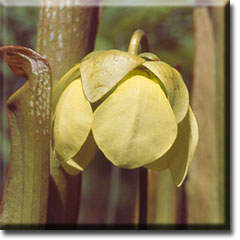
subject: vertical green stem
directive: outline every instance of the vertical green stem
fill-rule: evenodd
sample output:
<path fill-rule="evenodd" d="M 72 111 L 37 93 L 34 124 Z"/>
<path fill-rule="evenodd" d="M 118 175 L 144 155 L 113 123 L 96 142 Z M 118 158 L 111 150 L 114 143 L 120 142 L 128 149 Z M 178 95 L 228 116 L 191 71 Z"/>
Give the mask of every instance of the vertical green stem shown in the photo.
<path fill-rule="evenodd" d="M 119 198 L 120 194 L 120 177 L 121 169 L 115 166 L 111 166 L 110 186 L 109 195 L 108 212 L 107 210 L 106 224 L 114 224 L 116 215 L 116 208 L 117 202 Z"/>
<path fill-rule="evenodd" d="M 147 219 L 148 195 L 148 171 L 145 167 L 141 167 L 139 171 L 139 208 L 138 221 L 140 225 L 139 227 L 142 229 L 146 228 Z M 139 50 L 139 46 L 141 43 L 141 51 L 144 52 L 149 52 L 149 46 L 147 38 L 145 32 L 141 30 L 136 30 L 133 34 L 129 45 L 128 52 L 132 54 L 137 55 Z"/>
<path fill-rule="evenodd" d="M 173 224 L 173 218 L 175 222 L 174 208 L 175 200 L 173 194 L 174 188 L 172 178 L 169 170 L 167 168 L 166 170 L 159 172 L 152 170 L 148 170 L 148 183 L 149 181 L 148 188 L 148 214 L 147 223 L 155 225 L 168 225 Z"/>
<path fill-rule="evenodd" d="M 147 215 L 148 197 L 148 171 L 146 168 L 142 167 L 141 167 L 139 171 L 139 199 L 140 197 L 139 206 L 139 220 L 140 228 L 142 229 L 146 229 L 147 219 Z"/>

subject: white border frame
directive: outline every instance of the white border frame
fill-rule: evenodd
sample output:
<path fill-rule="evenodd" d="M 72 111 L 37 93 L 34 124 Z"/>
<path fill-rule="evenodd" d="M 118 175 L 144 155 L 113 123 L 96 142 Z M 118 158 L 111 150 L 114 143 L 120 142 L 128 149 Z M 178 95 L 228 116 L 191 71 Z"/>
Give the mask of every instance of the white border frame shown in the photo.
<path fill-rule="evenodd" d="M 179 6 L 177 7 L 184 6 L 190 6 L 188 7 L 197 6 L 223 6 L 227 4 L 230 0 L 74 0 L 73 2 L 70 0 L 57 0 L 56 3 L 49 3 L 50 6 L 58 5 L 63 4 L 67 6 L 73 5 L 80 6 L 95 6 L 101 4 L 99 5 L 106 6 Z M 0 4 L 6 6 L 40 6 L 43 1 L 47 2 L 47 0 L 0 0 Z"/>

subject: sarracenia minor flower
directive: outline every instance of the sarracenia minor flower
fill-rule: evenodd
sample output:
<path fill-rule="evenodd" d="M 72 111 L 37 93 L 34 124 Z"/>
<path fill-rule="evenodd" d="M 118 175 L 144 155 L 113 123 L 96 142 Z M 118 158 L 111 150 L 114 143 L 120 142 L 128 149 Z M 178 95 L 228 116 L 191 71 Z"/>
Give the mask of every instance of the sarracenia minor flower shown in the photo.
<path fill-rule="evenodd" d="M 54 113 L 53 132 L 53 142 L 55 154 L 69 174 L 76 174 L 87 166 L 93 157 L 97 146 L 112 163 L 117 166 L 130 169 L 144 166 L 157 171 L 169 168 L 174 181 L 178 187 L 182 184 L 194 155 L 198 140 L 198 128 L 196 120 L 189 104 L 189 94 L 181 75 L 178 71 L 160 60 L 157 56 L 148 52 L 147 39 L 142 31 L 138 29 L 132 37 L 128 52 L 113 50 L 92 52 L 79 63 L 66 73 L 53 90 L 53 109 Z M 137 55 L 138 47 L 141 40 L 143 53 Z"/>

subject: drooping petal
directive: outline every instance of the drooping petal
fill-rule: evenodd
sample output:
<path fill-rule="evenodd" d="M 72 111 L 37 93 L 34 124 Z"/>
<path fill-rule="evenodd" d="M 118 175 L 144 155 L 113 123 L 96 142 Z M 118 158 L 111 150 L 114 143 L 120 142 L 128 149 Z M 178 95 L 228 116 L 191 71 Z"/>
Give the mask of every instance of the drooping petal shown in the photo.
<path fill-rule="evenodd" d="M 95 50 L 97 51 L 93 51 L 86 55 L 81 61 L 82 62 L 89 59 L 94 56 L 99 55 L 97 54 L 101 54 L 105 51 L 101 50 Z"/>
<path fill-rule="evenodd" d="M 169 100 L 170 103 L 175 114 L 176 120 L 177 118 L 177 123 L 180 123 L 183 119 L 187 113 L 189 104 L 189 96 L 188 91 L 180 73 L 176 70 L 167 64 L 163 62 L 160 61 L 154 62 L 149 61 L 142 64 L 146 67 L 156 75 L 164 85 L 166 87 Z"/>
<path fill-rule="evenodd" d="M 69 85 L 64 91 L 59 99 L 56 109 L 53 129 L 54 139 L 54 150 L 57 158 L 61 161 L 69 162 L 70 165 L 73 165 L 72 159 L 79 151 L 88 137 L 91 127 L 93 113 L 90 104 L 85 97 L 83 93 L 80 79 L 78 79 L 69 84 Z M 81 168 L 85 165 L 86 158 L 77 161 Z"/>
<path fill-rule="evenodd" d="M 148 52 L 143 52 L 145 53 L 141 53 L 137 56 L 139 56 L 144 59 L 148 61 L 160 61 L 160 59 L 155 54 Z"/>
<path fill-rule="evenodd" d="M 70 160 L 64 161 L 61 162 L 61 165 L 68 174 L 73 175 L 77 175 L 87 167 L 94 157 L 97 151 L 97 147 L 91 132 L 90 132 L 87 139 L 84 143 L 79 152 L 73 157 Z"/>
<path fill-rule="evenodd" d="M 80 64 L 80 69 L 82 81 L 83 88 L 85 95 L 90 102 L 96 102 L 108 92 L 129 72 L 144 62 L 146 61 L 138 56 L 137 56 L 124 52 L 116 50 L 111 50 L 103 52 L 102 54 L 97 54 L 88 59 L 84 61 Z"/>
<path fill-rule="evenodd" d="M 93 121 L 93 135 L 98 146 L 109 160 L 116 166 L 127 168 L 134 168 L 142 166 L 151 162 L 163 155 L 172 145 L 177 135 L 177 126 L 175 117 L 167 98 L 158 83 L 139 75 L 137 75 L 130 78 L 118 86 L 114 92 L 95 110 Z"/>
<path fill-rule="evenodd" d="M 79 64 L 78 64 L 71 69 L 58 81 L 53 89 L 52 100 L 52 108 L 53 116 L 54 116 L 56 108 L 57 103 L 61 95 L 67 86 L 73 81 L 80 77 Z"/>
<path fill-rule="evenodd" d="M 170 169 L 174 182 L 177 186 L 181 186 L 186 176 L 189 167 L 193 158 L 195 150 L 197 145 L 198 139 L 198 128 L 196 120 L 194 114 L 189 106 L 189 111 L 183 120 L 178 126 L 178 135 L 173 145 L 167 153 L 166 153 L 160 158 L 152 163 L 145 166 L 150 169 L 159 171 L 164 169 L 168 165 Z"/>
<path fill-rule="evenodd" d="M 169 168 L 169 164 L 167 154 L 166 152 L 163 156 L 153 162 L 150 163 L 144 166 L 145 167 L 149 169 L 157 171 L 161 171 L 166 169 Z"/>
<path fill-rule="evenodd" d="M 189 110 L 186 116 L 183 121 L 179 124 L 179 130 L 177 138 L 171 150 L 172 154 L 169 158 L 169 166 L 173 179 L 175 183 L 178 187 L 182 184 L 187 174 L 189 167 L 191 163 L 197 146 L 199 135 L 197 122 L 195 117 L 190 107 L 189 106 Z"/>

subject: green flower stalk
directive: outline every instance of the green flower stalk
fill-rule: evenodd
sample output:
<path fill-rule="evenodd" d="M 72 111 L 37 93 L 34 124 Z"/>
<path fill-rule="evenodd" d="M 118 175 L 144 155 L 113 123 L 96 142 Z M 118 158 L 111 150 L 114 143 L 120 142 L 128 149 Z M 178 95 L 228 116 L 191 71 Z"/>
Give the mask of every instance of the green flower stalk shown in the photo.
<path fill-rule="evenodd" d="M 162 61 L 156 56 L 148 52 L 148 45 L 146 35 L 141 30 L 137 30 L 131 39 L 128 52 L 113 50 L 93 52 L 88 55 L 77 65 L 64 75 L 55 87 L 53 91 L 54 126 L 53 125 L 54 152 L 68 173 L 75 174 L 82 170 L 91 162 L 92 154 L 81 154 L 86 149 L 95 149 L 95 144 L 113 164 L 119 167 L 132 169 L 144 166 L 144 167 L 158 171 L 169 168 L 175 184 L 179 187 L 185 178 L 196 148 L 198 140 L 198 128 L 196 120 L 189 104 L 189 94 L 181 75 L 178 71 Z M 143 53 L 138 55 L 138 47 L 141 41 Z M 91 106 L 95 106 L 94 113 Z M 91 139 L 86 142 L 89 135 Z M 93 138 L 90 133 L 92 130 Z"/>

